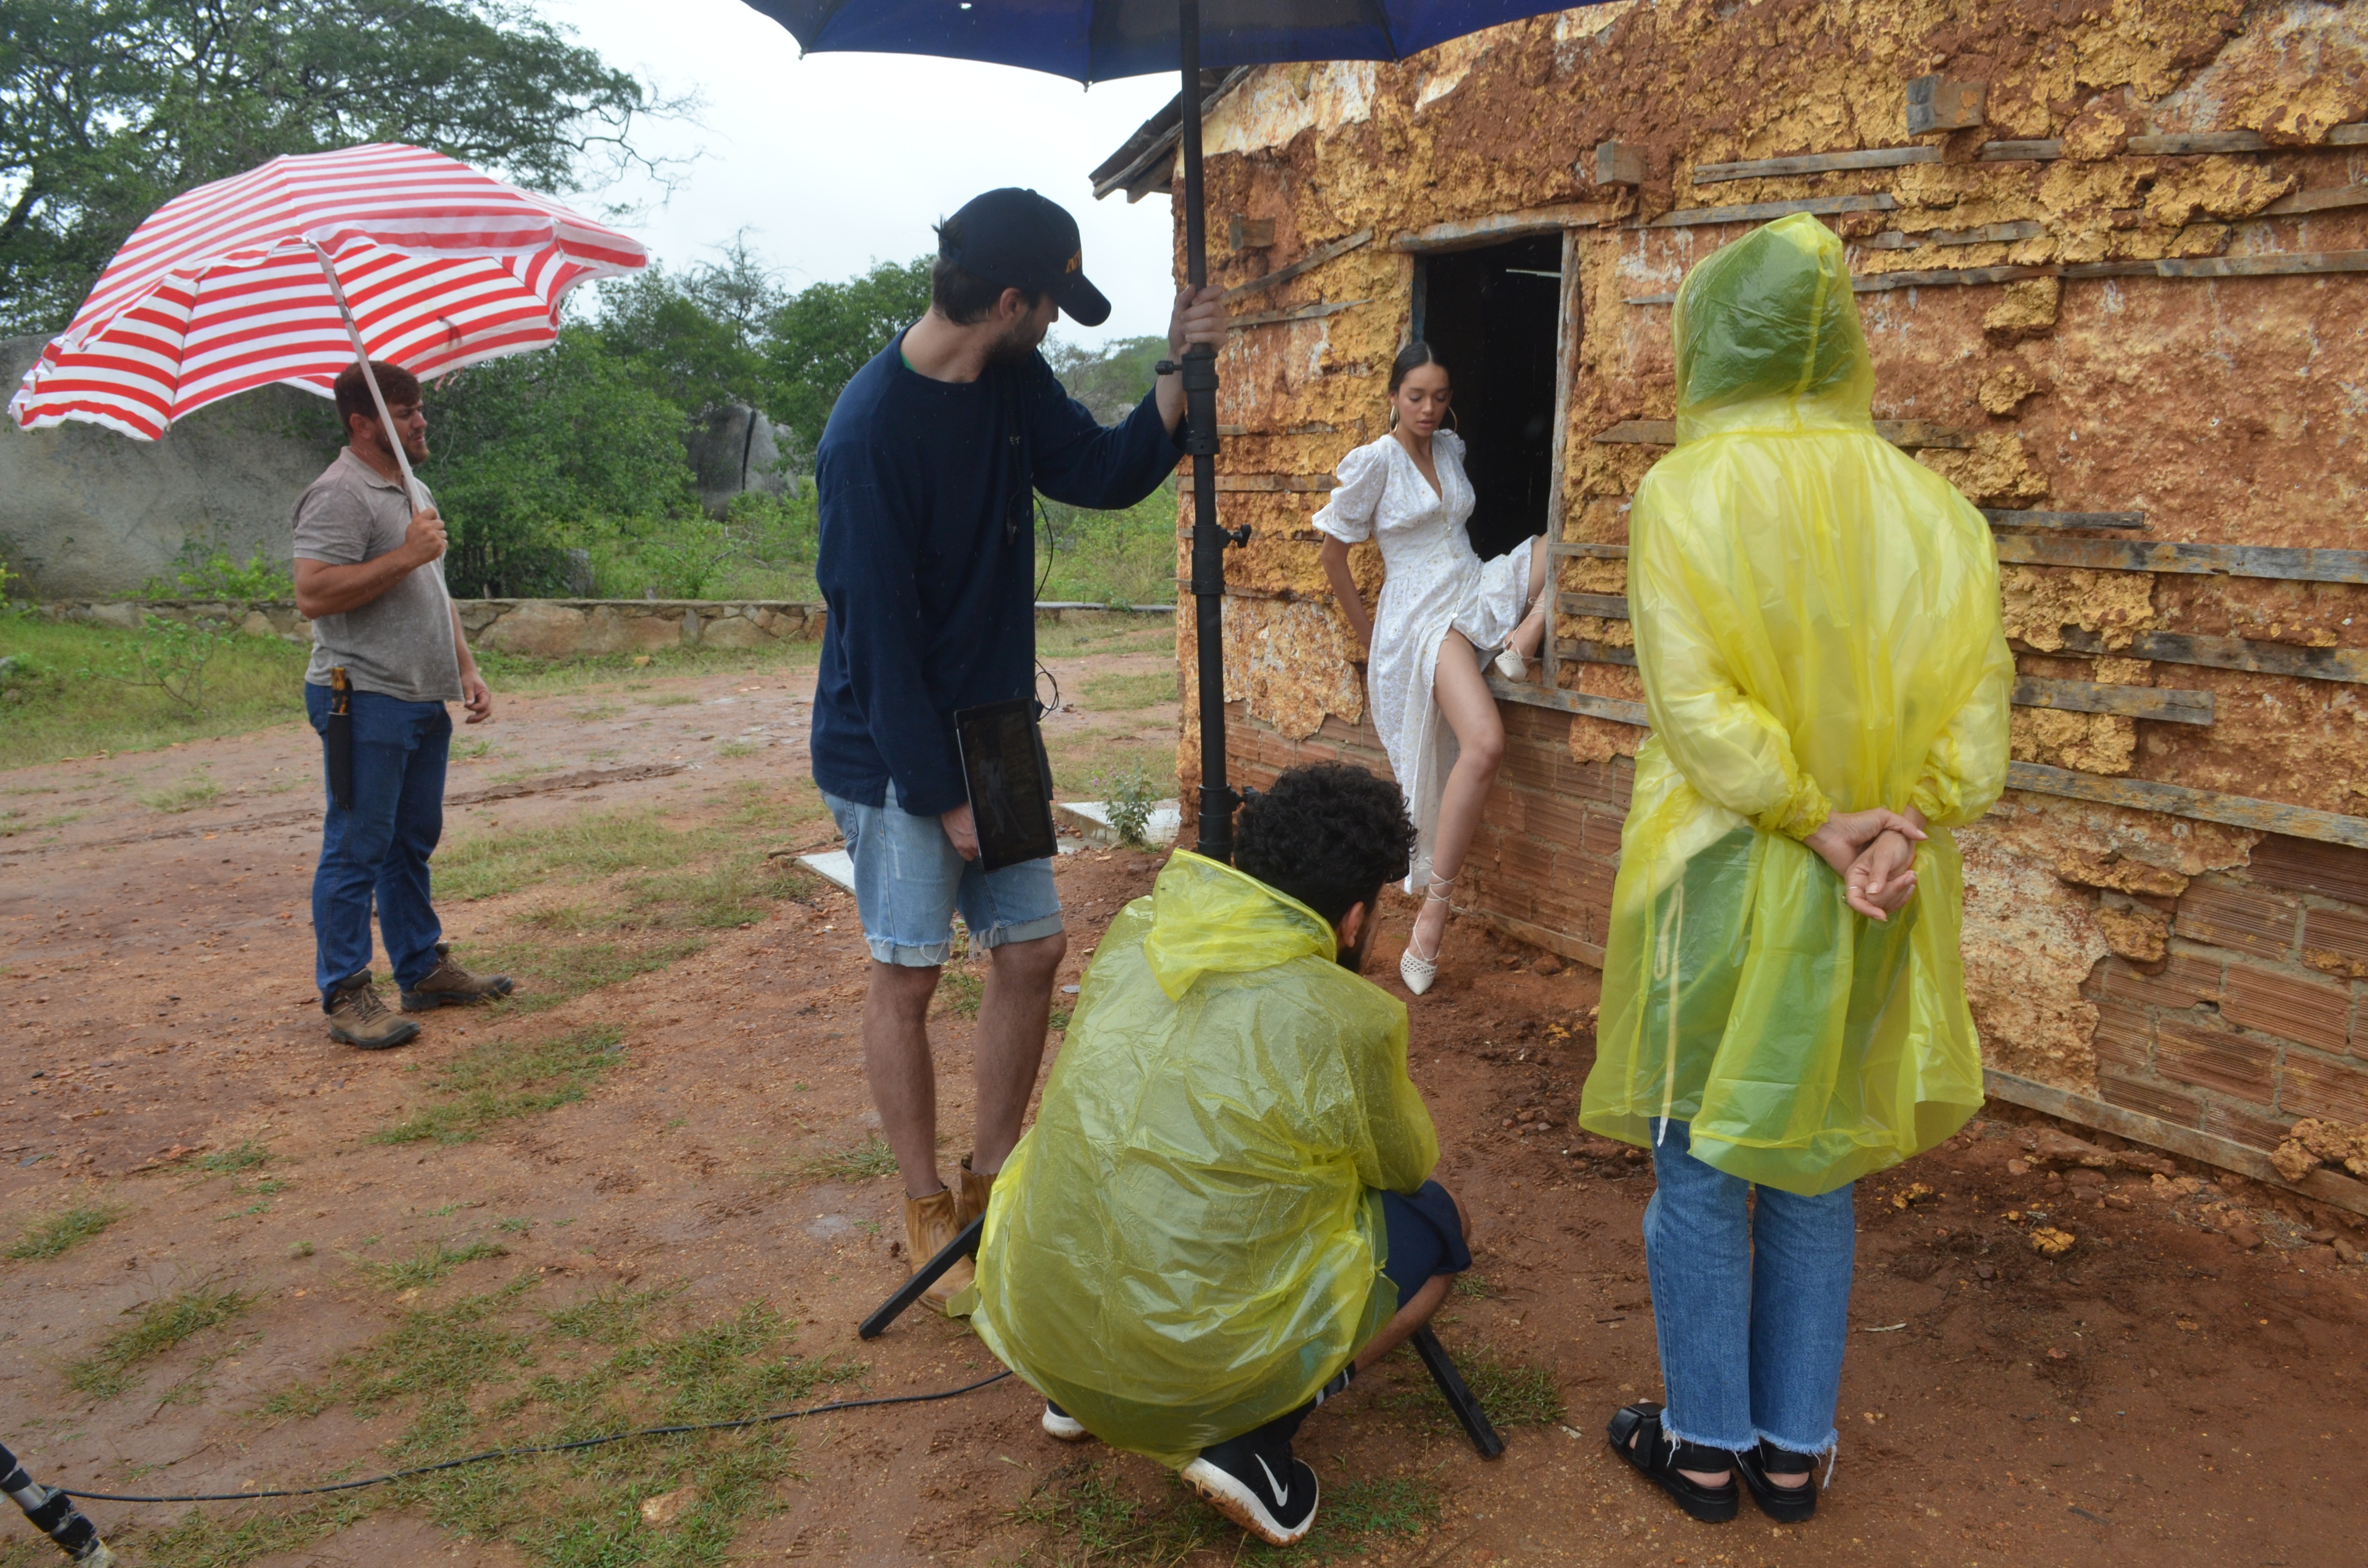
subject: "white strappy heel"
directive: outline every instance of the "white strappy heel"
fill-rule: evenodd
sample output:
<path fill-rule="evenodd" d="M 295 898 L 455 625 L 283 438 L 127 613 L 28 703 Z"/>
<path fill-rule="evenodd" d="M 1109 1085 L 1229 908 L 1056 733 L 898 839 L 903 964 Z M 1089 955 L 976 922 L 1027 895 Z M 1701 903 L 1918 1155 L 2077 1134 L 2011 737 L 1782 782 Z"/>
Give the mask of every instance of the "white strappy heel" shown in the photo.
<path fill-rule="evenodd" d="M 1411 931 L 1401 959 L 1401 977 L 1409 991 L 1418 996 L 1426 994 L 1434 983 L 1438 971 L 1437 955 L 1443 947 L 1444 929 L 1442 926 L 1439 947 L 1429 960 L 1417 956 Z M 1441 890 L 1452 888 L 1454 879 L 1440 879 L 1434 876 L 1427 888 L 1426 902 L 1434 901 L 1452 906 L 1452 902 Z"/>
<path fill-rule="evenodd" d="M 1528 666 L 1526 660 L 1508 638 L 1507 644 L 1496 655 L 1492 663 L 1494 669 L 1508 681 L 1520 682 L 1527 679 Z M 1544 611 L 1542 593 L 1540 600 L 1516 627 L 1514 636 L 1532 619 L 1543 619 Z"/>

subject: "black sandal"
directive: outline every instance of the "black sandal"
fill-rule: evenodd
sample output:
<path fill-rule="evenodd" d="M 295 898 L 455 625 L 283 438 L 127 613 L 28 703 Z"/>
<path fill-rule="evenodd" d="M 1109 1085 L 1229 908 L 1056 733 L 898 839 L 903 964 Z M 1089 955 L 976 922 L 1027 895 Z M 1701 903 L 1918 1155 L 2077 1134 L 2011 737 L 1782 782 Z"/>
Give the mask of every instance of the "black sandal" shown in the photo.
<path fill-rule="evenodd" d="M 1776 1485 L 1769 1477 L 1782 1475 L 1814 1475 L 1816 1457 L 1778 1449 L 1762 1439 L 1754 1449 L 1736 1455 L 1736 1467 L 1761 1511 L 1773 1521 L 1793 1524 L 1810 1519 L 1816 1511 L 1818 1488 L 1814 1479 L 1793 1486 Z"/>
<path fill-rule="evenodd" d="M 1725 1451 L 1671 1438 L 1665 1434 L 1660 1420 L 1664 1406 L 1644 1402 L 1621 1408 L 1610 1422 L 1609 1439 L 1621 1459 L 1666 1491 L 1692 1517 L 1708 1523 L 1733 1520 L 1739 1509 L 1739 1488 L 1732 1478 L 1717 1486 L 1703 1486 L 1679 1472 L 1685 1470 L 1734 1471 L 1737 1457 Z"/>

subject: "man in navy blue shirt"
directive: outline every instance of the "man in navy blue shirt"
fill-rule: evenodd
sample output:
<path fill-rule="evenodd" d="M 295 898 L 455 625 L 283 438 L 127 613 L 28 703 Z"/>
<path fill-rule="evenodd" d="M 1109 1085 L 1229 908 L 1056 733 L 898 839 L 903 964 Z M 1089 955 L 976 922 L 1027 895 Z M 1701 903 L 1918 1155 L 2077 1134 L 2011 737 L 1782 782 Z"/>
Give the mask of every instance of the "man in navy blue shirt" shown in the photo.
<path fill-rule="evenodd" d="M 1089 328 L 1108 319 L 1110 303 L 1083 275 L 1078 229 L 1068 212 L 1033 191 L 1007 187 L 979 196 L 939 226 L 930 310 L 854 376 L 837 400 L 816 452 L 822 533 L 816 575 L 828 609 L 811 731 L 814 771 L 850 851 L 871 966 L 864 1011 L 865 1066 L 884 1132 L 905 1182 L 907 1246 L 916 1267 L 984 1210 L 993 1177 L 1016 1142 L 1042 1060 L 1053 983 L 1067 945 L 1049 858 L 984 872 L 952 722 L 957 710 L 1034 694 L 1034 493 L 1085 508 L 1123 508 L 1149 495 L 1175 469 L 1184 399 L 1178 376 L 1167 373 L 1123 422 L 1105 429 L 1061 387 L 1037 348 L 1063 311 Z M 974 1141 L 955 1191 L 943 1184 L 937 1160 L 935 1084 L 926 1022 L 957 911 L 992 961 L 974 1030 Z M 1192 342 L 1222 346 L 1226 320 L 1215 289 L 1180 295 L 1167 335 L 1174 359 Z M 941 1277 L 924 1298 L 941 1310 L 972 1282 L 967 1263 Z"/>

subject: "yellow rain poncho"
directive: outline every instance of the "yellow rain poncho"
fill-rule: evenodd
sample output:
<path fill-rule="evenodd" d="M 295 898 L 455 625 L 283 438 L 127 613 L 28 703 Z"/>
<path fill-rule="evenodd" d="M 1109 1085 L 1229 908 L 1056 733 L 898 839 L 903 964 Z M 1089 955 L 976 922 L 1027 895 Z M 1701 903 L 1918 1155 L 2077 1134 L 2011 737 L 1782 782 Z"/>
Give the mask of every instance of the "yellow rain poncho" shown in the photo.
<path fill-rule="evenodd" d="M 1374 1188 L 1414 1192 L 1437 1162 L 1435 1130 L 1406 1073 L 1407 1017 L 1402 1004 L 1338 964 L 1333 930 L 1315 911 L 1231 868 L 1180 851 L 1105 933 L 1032 1127 L 994 1187 L 977 1261 L 978 1306 L 971 1321 L 991 1351 L 1105 1441 L 1174 1465 L 1306 1403 L 1396 1311 L 1395 1291 L 1381 1275 L 1387 1238 Z"/>
<path fill-rule="evenodd" d="M 1613 896 L 1596 1062 L 1584 1087 L 1581 1124 L 1632 1143 L 1651 1144 L 1664 1118 L 1690 1123 L 1693 1155 L 1733 1176 L 1804 1195 L 1827 1191 L 1929 1148 L 1958 1128 L 1983 1100 L 1977 1039 L 1963 994 L 1960 858 L 1948 829 L 1981 815 L 2004 786 L 2012 665 L 2003 636 L 1994 548 L 1984 517 L 1948 483 L 1874 435 L 1870 415 L 1873 372 L 1839 240 L 1812 217 L 1772 223 L 1713 255 L 1687 276 L 1676 301 L 1677 446 L 1638 485 L 1631 519 L 1630 607 L 1652 734 L 1640 750 Z M 1930 820 L 1911 903 L 1884 924 L 1855 915 L 1833 869 L 1800 842 L 1832 812 L 1914 804 Z"/>

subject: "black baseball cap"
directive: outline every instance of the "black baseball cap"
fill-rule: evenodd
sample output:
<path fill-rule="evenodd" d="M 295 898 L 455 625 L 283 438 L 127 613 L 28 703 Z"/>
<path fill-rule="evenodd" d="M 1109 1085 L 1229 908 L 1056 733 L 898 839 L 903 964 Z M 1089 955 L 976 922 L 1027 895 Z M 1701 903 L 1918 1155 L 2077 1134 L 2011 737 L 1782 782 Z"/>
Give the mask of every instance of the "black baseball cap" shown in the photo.
<path fill-rule="evenodd" d="M 1083 275 L 1080 231 L 1066 210 L 1030 188 L 1004 187 L 982 194 L 962 206 L 939 231 L 940 256 L 973 275 L 996 284 L 1050 295 L 1061 311 L 1086 327 L 1099 326 L 1110 313 L 1110 301 Z M 959 244 L 948 239 L 947 228 L 958 229 Z"/>

